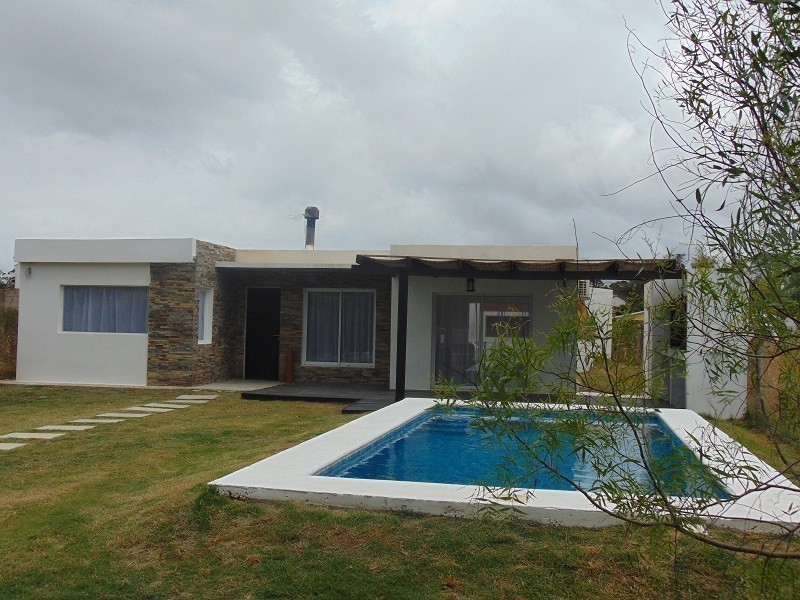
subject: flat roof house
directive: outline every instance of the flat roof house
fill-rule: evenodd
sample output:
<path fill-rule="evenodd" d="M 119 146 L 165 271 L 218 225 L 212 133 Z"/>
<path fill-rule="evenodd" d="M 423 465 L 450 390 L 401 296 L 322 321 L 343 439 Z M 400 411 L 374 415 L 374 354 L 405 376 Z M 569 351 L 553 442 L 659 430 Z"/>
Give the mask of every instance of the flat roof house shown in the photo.
<path fill-rule="evenodd" d="M 403 398 L 406 389 L 430 389 L 437 374 L 465 383 L 473 382 L 482 349 L 493 343 L 494 324 L 501 320 L 520 319 L 533 337 L 550 330 L 556 316 L 551 306 L 554 289 L 589 279 L 652 279 L 665 276 L 664 261 L 579 260 L 576 246 L 485 246 L 393 245 L 386 251 L 242 250 L 193 239 L 36 240 L 19 239 L 14 247 L 20 302 L 17 380 L 27 382 L 133 385 L 195 385 L 230 379 L 283 380 L 289 359 L 295 381 L 384 384 Z M 680 264 L 668 265 L 667 277 L 680 277 Z"/>

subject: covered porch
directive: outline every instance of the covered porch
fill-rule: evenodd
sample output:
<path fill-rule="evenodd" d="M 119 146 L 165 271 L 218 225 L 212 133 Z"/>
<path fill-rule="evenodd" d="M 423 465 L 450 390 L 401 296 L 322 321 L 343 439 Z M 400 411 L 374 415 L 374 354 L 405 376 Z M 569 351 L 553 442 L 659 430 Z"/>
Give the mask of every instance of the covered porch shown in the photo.
<path fill-rule="evenodd" d="M 547 313 L 546 295 L 556 287 L 577 286 L 580 281 L 680 279 L 684 273 L 680 258 L 623 260 L 617 259 L 595 260 L 565 259 L 547 260 L 431 257 L 399 254 L 385 255 L 358 255 L 351 270 L 366 275 L 385 275 L 392 278 L 392 341 L 390 386 L 394 391 L 394 398 L 397 402 L 410 394 L 407 388 L 422 387 L 418 385 L 407 386 L 409 361 L 415 361 L 411 369 L 415 376 L 414 383 L 421 383 L 418 374 L 427 367 L 432 376 L 438 367 L 437 347 L 440 325 L 436 311 L 437 296 L 453 295 L 456 288 L 466 297 L 477 294 L 483 286 L 498 298 L 507 297 L 516 290 L 531 297 L 539 305 L 531 305 L 525 313 L 531 321 L 536 320 L 539 333 L 547 330 L 554 316 Z M 486 328 L 487 311 L 483 311 L 480 327 Z"/>

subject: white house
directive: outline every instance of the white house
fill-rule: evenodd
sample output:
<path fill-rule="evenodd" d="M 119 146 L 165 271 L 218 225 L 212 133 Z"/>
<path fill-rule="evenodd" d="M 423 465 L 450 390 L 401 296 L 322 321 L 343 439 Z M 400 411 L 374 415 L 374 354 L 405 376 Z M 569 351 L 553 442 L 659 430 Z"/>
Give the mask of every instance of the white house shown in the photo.
<path fill-rule="evenodd" d="M 501 320 L 517 320 L 532 337 L 550 330 L 555 316 L 552 304 L 556 289 L 590 279 L 654 278 L 664 275 L 664 261 L 580 260 L 575 246 L 489 246 L 395 245 L 385 251 L 239 250 L 193 239 L 127 240 L 20 240 L 16 241 L 17 283 L 20 294 L 19 341 L 17 379 L 29 382 L 141 385 L 193 385 L 228 379 L 281 379 L 290 365 L 295 380 L 385 384 L 402 396 L 406 390 L 428 390 L 438 374 L 466 384 L 474 379 L 482 350 L 493 343 L 494 324 Z"/>

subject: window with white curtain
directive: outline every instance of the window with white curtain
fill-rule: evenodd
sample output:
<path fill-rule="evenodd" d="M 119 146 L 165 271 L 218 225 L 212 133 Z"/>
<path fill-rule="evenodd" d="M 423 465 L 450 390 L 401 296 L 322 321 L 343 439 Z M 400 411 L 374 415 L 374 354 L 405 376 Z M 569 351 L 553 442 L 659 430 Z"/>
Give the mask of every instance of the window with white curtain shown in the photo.
<path fill-rule="evenodd" d="M 203 344 L 208 344 L 212 342 L 213 302 L 213 290 L 209 289 L 201 289 L 198 294 L 198 343 Z"/>
<path fill-rule="evenodd" d="M 322 364 L 344 364 L 365 366 L 374 364 L 375 304 L 375 292 L 371 290 L 306 290 L 305 297 L 304 342 L 304 362 Z"/>
<path fill-rule="evenodd" d="M 148 307 L 148 287 L 97 286 L 63 286 L 63 311 L 62 330 L 66 332 L 140 333 L 147 333 Z"/>

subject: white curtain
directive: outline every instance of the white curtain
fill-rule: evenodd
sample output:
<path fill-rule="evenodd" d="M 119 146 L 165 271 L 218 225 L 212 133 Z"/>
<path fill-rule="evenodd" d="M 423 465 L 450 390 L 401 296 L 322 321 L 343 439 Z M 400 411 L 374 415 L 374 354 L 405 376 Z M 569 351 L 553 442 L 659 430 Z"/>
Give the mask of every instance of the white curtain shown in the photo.
<path fill-rule="evenodd" d="M 373 351 L 374 343 L 374 291 L 308 291 L 306 311 L 306 361 L 325 363 L 370 364 L 374 361 Z"/>
<path fill-rule="evenodd" d="M 374 297 L 372 292 L 342 292 L 341 322 L 341 362 L 346 363 L 368 364 L 373 362 L 374 310 Z"/>
<path fill-rule="evenodd" d="M 306 346 L 306 360 L 310 362 L 323 362 L 334 363 L 339 362 L 338 354 L 339 348 L 339 320 L 340 296 L 339 292 L 316 292 L 308 291 L 307 296 Z"/>
<path fill-rule="evenodd" d="M 75 286 L 66 286 L 64 290 L 63 313 L 63 331 L 88 332 L 136 333 L 147 333 L 148 297 L 148 289 L 144 287 Z"/>

